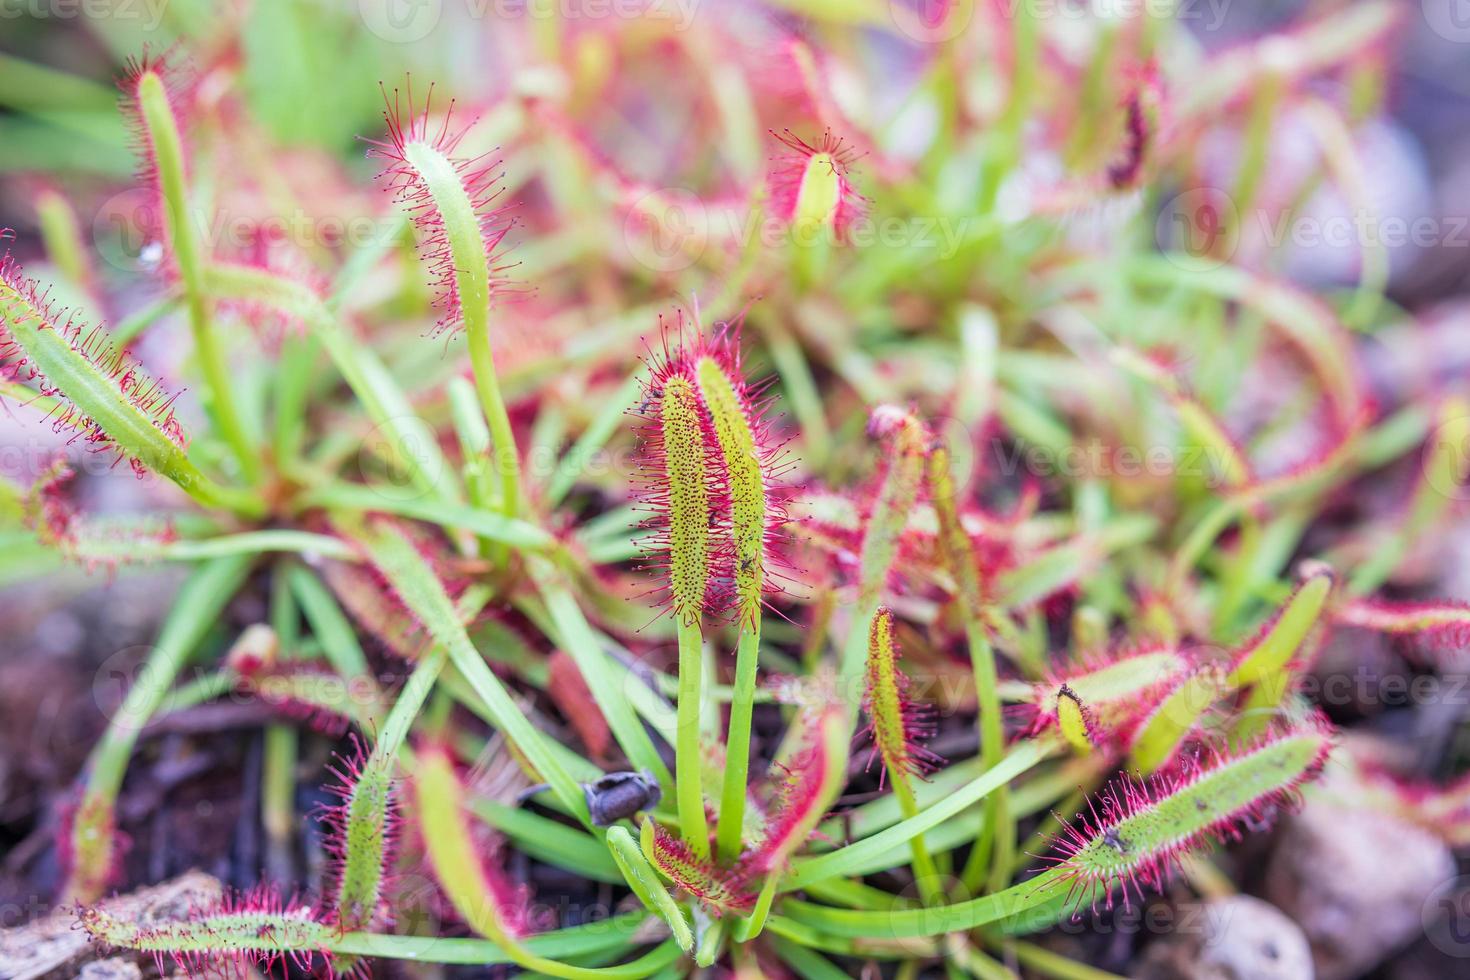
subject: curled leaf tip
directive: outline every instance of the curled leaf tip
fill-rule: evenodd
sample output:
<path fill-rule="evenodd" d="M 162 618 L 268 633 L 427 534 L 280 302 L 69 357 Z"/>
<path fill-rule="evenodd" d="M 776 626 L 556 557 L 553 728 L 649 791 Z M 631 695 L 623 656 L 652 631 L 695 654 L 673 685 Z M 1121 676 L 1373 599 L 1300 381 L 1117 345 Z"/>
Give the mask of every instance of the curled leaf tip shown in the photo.
<path fill-rule="evenodd" d="M 844 140 L 828 129 L 816 143 L 809 143 L 788 129 L 772 135 L 786 151 L 773 159 L 768 181 L 774 213 L 806 235 L 828 230 L 839 242 L 847 238 L 853 226 L 865 213 L 867 201 L 853 186 L 851 179 L 853 165 L 861 155 Z"/>
<path fill-rule="evenodd" d="M 715 916 L 747 913 L 755 903 L 756 895 L 745 888 L 745 875 L 742 871 L 721 869 L 710 860 L 696 855 L 688 843 L 649 819 L 643 825 L 645 853 L 654 867 L 672 883 L 697 899 Z"/>
<path fill-rule="evenodd" d="M 674 613 L 684 619 L 733 611 L 739 618 L 753 621 L 765 599 L 781 590 L 785 562 L 778 546 L 786 521 L 780 477 L 786 469 L 781 444 L 774 439 L 758 389 L 746 381 L 739 361 L 738 340 L 728 328 L 709 338 L 697 329 L 687 337 L 681 313 L 672 333 L 664 331 L 662 355 L 650 358 L 650 373 L 637 414 L 643 421 L 640 455 L 640 500 L 650 515 L 644 524 L 655 531 L 648 548 L 652 566 L 667 573 L 667 595 Z"/>
<path fill-rule="evenodd" d="M 135 179 L 145 197 L 142 207 L 136 208 L 127 216 L 144 242 L 139 257 L 147 267 L 159 269 L 169 275 L 178 275 L 178 270 L 168 228 L 164 189 L 161 181 L 158 121 L 155 114 L 161 111 L 170 116 L 177 135 L 178 120 L 189 118 L 196 78 L 176 51 L 156 53 L 145 50 L 141 55 L 129 57 L 117 81 L 121 108 L 139 164 Z"/>
<path fill-rule="evenodd" d="M 71 433 L 91 450 L 124 456 L 140 477 L 165 456 L 183 452 L 188 440 L 174 409 L 177 396 L 146 375 L 137 360 L 109 340 L 105 331 L 79 319 L 76 314 L 57 306 L 36 280 L 26 276 L 19 263 L 7 252 L 0 260 L 0 378 L 33 388 L 42 397 L 55 400 L 49 416 L 54 431 Z M 59 367 L 71 377 L 67 392 L 49 372 Z M 130 435 L 141 425 L 154 431 L 137 433 L 136 437 L 120 441 L 117 434 L 126 431 Z M 85 404 L 77 400 L 84 389 L 88 397 Z M 94 386 L 109 389 L 94 393 Z M 169 445 L 160 448 L 159 437 Z"/>
<path fill-rule="evenodd" d="M 1076 692 L 1064 682 L 1057 692 L 1055 704 L 1058 727 L 1066 741 L 1080 754 L 1090 754 L 1093 748 L 1095 722 L 1092 719 L 1090 710 Z"/>
<path fill-rule="evenodd" d="M 943 761 L 923 746 L 923 742 L 934 734 L 935 726 L 930 707 L 914 701 L 909 694 L 909 679 L 898 667 L 899 653 L 894 635 L 893 615 L 890 609 L 880 608 L 871 626 L 864 698 L 864 708 L 869 718 L 868 730 L 873 740 L 873 754 L 883 760 L 883 774 L 898 780 L 916 776 L 923 778 Z"/>
<path fill-rule="evenodd" d="M 507 274 L 511 266 L 503 261 L 503 244 L 513 223 L 496 203 L 500 192 L 501 168 L 490 152 L 470 157 L 459 156 L 459 146 L 474 122 L 457 125 L 453 120 L 456 102 L 451 98 L 441 118 L 435 118 L 432 84 L 419 106 L 409 79 L 403 90 L 383 91 L 385 139 L 368 139 L 368 155 L 384 162 L 379 177 L 419 230 L 419 253 L 428 267 L 441 315 L 438 330 L 457 330 L 464 322 L 467 303 L 482 308 L 512 285 Z"/>
<path fill-rule="evenodd" d="M 1070 884 L 1070 896 L 1088 904 L 1103 898 L 1111 908 L 1115 889 L 1120 887 L 1126 904 L 1130 889 L 1141 897 L 1145 887 L 1158 891 L 1182 857 L 1217 840 L 1239 839 L 1245 830 L 1263 825 L 1279 810 L 1296 802 L 1300 786 L 1318 776 L 1334 745 L 1330 726 L 1316 715 L 1299 724 L 1274 730 L 1242 750 L 1208 749 L 1203 758 L 1185 760 L 1147 780 L 1124 775 L 1088 803 L 1085 813 L 1054 840 L 1059 855 L 1051 859 Z"/>

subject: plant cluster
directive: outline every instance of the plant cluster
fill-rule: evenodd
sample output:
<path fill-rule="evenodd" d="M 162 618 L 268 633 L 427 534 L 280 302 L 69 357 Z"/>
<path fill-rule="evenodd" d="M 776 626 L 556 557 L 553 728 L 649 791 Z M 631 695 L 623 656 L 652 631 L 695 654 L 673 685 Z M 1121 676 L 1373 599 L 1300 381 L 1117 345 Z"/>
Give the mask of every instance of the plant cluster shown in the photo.
<path fill-rule="evenodd" d="M 1206 137 L 1234 146 L 1234 207 L 1290 210 L 1311 187 L 1277 186 L 1265 166 L 1272 118 L 1288 108 L 1313 114 L 1330 148 L 1376 110 L 1393 5 L 1360 3 L 1200 64 L 1187 36 L 1160 19 L 1087 20 L 1079 37 L 1025 5 L 948 5 L 973 25 L 887 54 L 905 97 L 889 112 L 872 108 L 888 81 L 865 37 L 823 4 L 790 2 L 813 20 L 719 23 L 525 21 L 514 85 L 456 103 L 415 77 L 387 87 L 381 132 L 364 134 L 380 185 L 252 120 L 233 47 L 203 44 L 135 59 L 120 80 L 146 197 L 139 264 L 158 301 L 135 312 L 104 282 L 64 195 L 43 195 L 35 276 L 9 255 L 0 266 L 0 394 L 93 453 L 129 464 L 158 505 L 153 514 L 84 514 L 65 461 L 0 487 L 27 569 L 62 560 L 124 576 L 146 562 L 189 566 L 142 671 L 92 751 L 57 836 L 68 901 L 96 941 L 198 969 L 277 965 L 367 975 L 380 960 L 499 965 L 560 977 L 669 977 L 720 962 L 744 976 L 843 977 L 865 960 L 944 964 L 951 975 L 1097 977 L 1032 936 L 1077 913 L 1216 874 L 1207 845 L 1261 827 L 1347 751 L 1299 685 L 1336 629 L 1413 636 L 1430 657 L 1470 637 L 1470 611 L 1452 601 L 1394 602 L 1393 585 L 1466 492 L 1467 405 L 1451 392 L 1386 403 L 1368 396 L 1354 336 L 1389 317 L 1372 255 L 1352 290 L 1315 297 L 1219 235 L 1205 246 L 1156 240 L 1154 217 L 1167 195 L 1203 185 Z M 318 814 L 333 867 L 289 896 L 271 885 L 168 921 L 135 921 L 108 911 L 129 847 L 116 804 L 143 726 L 157 715 L 235 692 L 272 706 L 263 789 L 268 825 L 291 827 L 302 739 L 335 742 L 334 804 Z M 610 886 L 618 911 L 586 924 L 537 916 L 527 859 Z M 1465 792 L 1382 777 L 1382 798 L 1465 840 Z M 373 215 L 383 233 L 366 242 L 305 241 L 269 231 L 270 217 L 296 211 Z M 1403 508 L 1343 531 L 1330 506 L 1398 465 L 1414 475 Z M 268 596 L 266 620 L 226 638 L 214 627 L 242 592 Z M 212 240 L 213 218 L 246 213 L 261 229 L 245 243 Z M 153 335 L 183 340 L 188 355 L 141 366 Z M 1162 450 L 1163 471 L 1113 465 L 1139 446 Z M 399 916 L 426 879 L 433 916 Z M 1026 472 L 1031 452 L 1088 465 Z M 1308 183 L 1344 179 L 1333 148 Z"/>

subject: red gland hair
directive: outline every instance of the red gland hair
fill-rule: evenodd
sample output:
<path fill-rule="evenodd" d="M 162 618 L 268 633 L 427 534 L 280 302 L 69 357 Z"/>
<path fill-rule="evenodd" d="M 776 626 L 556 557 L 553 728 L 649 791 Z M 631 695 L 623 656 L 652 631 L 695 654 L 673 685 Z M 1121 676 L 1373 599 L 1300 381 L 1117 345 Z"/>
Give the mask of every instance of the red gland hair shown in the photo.
<path fill-rule="evenodd" d="M 783 221 L 796 223 L 806 214 L 808 201 L 803 200 L 804 185 L 808 186 L 808 176 L 829 178 L 835 185 L 831 192 L 831 207 L 822 215 L 807 215 L 831 228 L 838 241 L 847 241 L 854 225 L 866 212 L 868 200 L 857 192 L 850 179 L 854 164 L 861 155 L 844 140 L 828 129 L 815 144 L 806 141 L 788 129 L 772 135 L 787 152 L 772 158 L 768 179 L 772 211 Z"/>
<path fill-rule="evenodd" d="M 48 290 L 26 275 L 9 251 L 0 260 L 0 379 L 33 386 L 40 394 L 57 402 L 48 414 L 55 432 L 70 431 L 93 452 L 116 452 L 118 461 L 125 455 L 97 421 L 82 412 L 60 389 L 50 382 L 13 335 L 13 325 L 21 320 L 39 330 L 53 330 L 174 445 L 184 450 L 188 440 L 173 408 L 177 397 L 145 374 L 137 360 L 112 343 L 103 329 L 78 320 L 75 314 L 53 304 Z M 147 472 L 141 461 L 130 457 L 129 463 L 140 478 Z"/>
<path fill-rule="evenodd" d="M 511 285 L 506 273 L 512 265 L 502 262 L 504 240 L 513 223 L 495 203 L 500 193 L 501 164 L 488 153 L 466 158 L 458 155 L 459 146 L 474 121 L 456 127 L 453 120 L 456 102 L 451 98 L 442 118 L 434 121 L 432 84 L 421 107 L 417 107 L 410 81 L 402 94 L 396 87 L 390 100 L 384 90 L 386 139 L 369 141 L 368 156 L 384 162 L 379 177 L 397 202 L 405 208 L 419 233 L 418 251 L 429 270 L 436 304 L 442 314 L 436 330 L 457 330 L 464 321 L 456 267 L 446 224 L 423 173 L 408 159 L 412 144 L 423 144 L 447 159 L 476 217 L 490 278 L 491 298 Z"/>

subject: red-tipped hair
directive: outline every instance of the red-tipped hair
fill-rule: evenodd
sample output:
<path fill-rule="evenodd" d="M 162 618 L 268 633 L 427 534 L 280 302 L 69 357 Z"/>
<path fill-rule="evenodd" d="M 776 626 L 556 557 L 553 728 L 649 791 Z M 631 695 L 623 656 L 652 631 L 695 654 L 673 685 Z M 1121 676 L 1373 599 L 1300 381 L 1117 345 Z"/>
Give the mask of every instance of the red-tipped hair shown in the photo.
<path fill-rule="evenodd" d="M 146 194 L 146 205 L 134 216 L 147 244 L 160 249 L 160 268 L 169 278 L 178 274 L 165 226 L 165 203 L 159 177 L 158 162 L 144 117 L 139 94 L 139 84 L 146 75 L 157 75 L 162 83 L 170 107 L 182 130 L 187 127 L 197 79 L 175 48 L 156 55 L 145 49 L 141 55 L 128 58 L 117 84 L 120 94 L 120 109 L 128 128 L 132 145 L 140 162 L 134 179 Z M 187 145 L 185 165 L 187 169 Z"/>
<path fill-rule="evenodd" d="M 28 310 L 20 315 L 37 319 L 37 329 L 52 329 L 83 357 L 168 439 L 181 449 L 187 446 L 187 437 L 173 409 L 177 397 L 145 374 L 136 359 L 112 343 L 103 329 L 78 320 L 75 313 L 56 306 L 51 299 L 49 288 L 43 290 L 35 279 L 28 278 L 19 264 L 8 251 L 0 259 L 0 284 L 14 291 Z M 40 371 L 13 336 L 10 323 L 0 315 L 0 379 L 32 385 L 41 395 L 56 399 L 57 405 L 49 414 L 54 432 L 71 431 L 93 451 L 116 451 L 118 461 L 125 455 L 95 420 L 85 414 Z M 140 460 L 128 460 L 140 478 L 147 472 Z"/>
<path fill-rule="evenodd" d="M 409 79 L 402 94 L 396 87 L 390 99 L 384 89 L 386 139 L 364 141 L 371 145 L 367 155 L 385 163 L 379 175 L 398 203 L 404 205 L 419 233 L 418 251 L 430 270 L 436 305 L 442 313 L 437 330 L 456 330 L 463 320 L 455 267 L 443 219 L 424 179 L 405 154 L 410 143 L 424 143 L 439 152 L 450 162 L 476 213 L 490 276 L 491 298 L 511 284 L 505 273 L 512 266 L 502 262 L 504 239 L 514 223 L 495 202 L 500 193 L 501 165 L 488 152 L 468 159 L 457 156 L 458 147 L 474 120 L 455 128 L 453 118 L 456 102 L 451 99 L 442 119 L 435 125 L 432 112 L 433 88 L 431 84 L 421 108 L 417 107 Z"/>
<path fill-rule="evenodd" d="M 863 156 L 844 139 L 835 135 L 829 127 L 815 144 L 809 143 L 788 129 L 769 133 L 787 151 L 771 158 L 768 182 L 773 213 L 783 220 L 791 221 L 795 215 L 800 191 L 807 166 L 813 157 L 824 154 L 830 158 L 832 171 L 838 182 L 838 201 L 833 220 L 833 229 L 838 240 L 846 240 L 854 224 L 866 214 L 868 201 L 855 188 L 850 179 L 854 163 Z"/>

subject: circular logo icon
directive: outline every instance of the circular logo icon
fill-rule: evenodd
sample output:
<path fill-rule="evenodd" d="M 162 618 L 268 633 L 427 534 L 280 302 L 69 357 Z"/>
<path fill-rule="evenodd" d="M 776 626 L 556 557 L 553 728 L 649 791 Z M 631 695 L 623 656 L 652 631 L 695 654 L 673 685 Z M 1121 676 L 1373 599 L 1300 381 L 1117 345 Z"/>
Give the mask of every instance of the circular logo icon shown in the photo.
<path fill-rule="evenodd" d="M 421 40 L 434 30 L 441 19 L 443 0 L 358 0 L 359 15 L 369 32 L 383 40 L 393 43 L 411 43 Z"/>
<path fill-rule="evenodd" d="M 116 727 L 128 731 L 138 731 L 152 718 L 170 710 L 176 676 L 161 671 L 151 665 L 150 657 L 154 648 L 147 646 L 134 646 L 121 649 L 107 657 L 99 666 L 93 678 L 92 691 L 94 701 L 103 717 Z M 135 712 L 127 703 L 131 691 L 145 686 L 157 688 L 158 706 L 152 710 Z"/>
<path fill-rule="evenodd" d="M 1461 876 L 1447 881 L 1434 891 L 1421 907 L 1421 922 L 1428 940 L 1440 951 L 1450 956 L 1470 959 L 1470 876 Z"/>
<path fill-rule="evenodd" d="M 1470 0 L 1421 0 L 1421 6 L 1424 18 L 1431 30 L 1443 39 L 1457 43 L 1470 43 Z"/>
<path fill-rule="evenodd" d="M 436 434 L 430 424 L 415 416 L 396 417 L 374 427 L 364 437 L 358 456 L 359 471 L 367 483 L 385 499 L 402 501 L 418 499 L 429 492 L 429 485 L 438 485 L 444 460 L 438 450 Z"/>
<path fill-rule="evenodd" d="M 895 897 L 895 909 L 917 916 L 925 931 L 940 935 L 944 930 L 944 912 L 942 906 L 945 900 L 957 904 L 970 900 L 975 896 L 964 883 L 955 875 L 939 872 L 915 878 L 904 886 Z M 875 937 L 882 935 L 884 930 L 881 926 L 875 928 Z"/>
<path fill-rule="evenodd" d="M 889 0 L 889 10 L 892 21 L 901 33 L 917 42 L 925 44 L 938 44 L 953 40 L 966 30 L 972 20 L 975 0 Z"/>
<path fill-rule="evenodd" d="M 1156 221 L 1155 239 L 1159 248 L 1171 262 L 1193 270 L 1207 270 L 1220 267 L 1231 259 L 1239 243 L 1240 222 L 1238 210 L 1229 195 L 1217 188 L 1201 187 L 1178 194 L 1163 206 Z"/>
<path fill-rule="evenodd" d="M 438 935 L 446 923 L 446 916 L 449 906 L 437 882 L 430 876 L 420 873 L 410 872 L 394 876 L 390 900 L 395 927 L 404 934 L 429 936 Z"/>
<path fill-rule="evenodd" d="M 105 262 L 117 269 L 130 272 L 155 270 L 163 258 L 163 247 L 158 237 L 163 224 L 157 197 L 145 189 L 134 188 L 109 197 L 97 210 L 92 225 L 93 244 Z"/>
<path fill-rule="evenodd" d="M 956 498 L 962 501 L 968 498 L 978 472 L 978 456 L 976 442 L 970 429 L 961 420 L 947 416 L 935 416 L 929 420 L 928 424 L 936 442 L 943 445 L 947 452 L 950 485 Z"/>
<path fill-rule="evenodd" d="M 1426 483 L 1436 492 L 1451 500 L 1470 500 L 1470 459 L 1470 417 L 1463 416 L 1445 420 L 1431 434 L 1422 457 L 1422 465 Z"/>
<path fill-rule="evenodd" d="M 708 214 L 703 202 L 697 195 L 685 189 L 674 188 L 647 192 L 635 201 L 624 222 L 624 239 L 630 253 L 637 262 L 656 272 L 674 272 L 687 268 L 700 258 L 708 242 L 709 230 Z"/>

